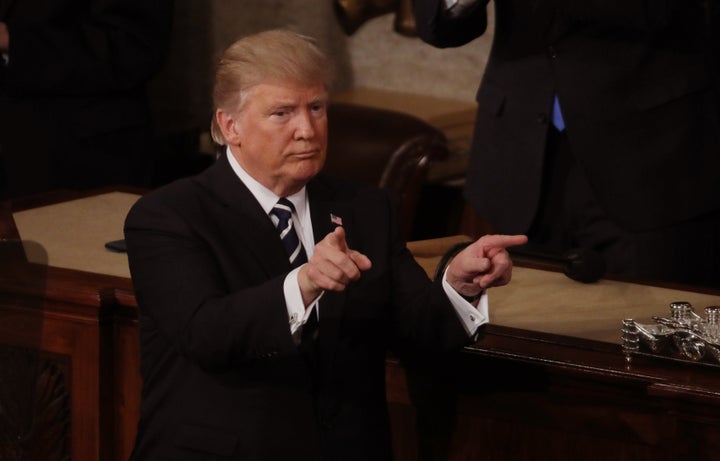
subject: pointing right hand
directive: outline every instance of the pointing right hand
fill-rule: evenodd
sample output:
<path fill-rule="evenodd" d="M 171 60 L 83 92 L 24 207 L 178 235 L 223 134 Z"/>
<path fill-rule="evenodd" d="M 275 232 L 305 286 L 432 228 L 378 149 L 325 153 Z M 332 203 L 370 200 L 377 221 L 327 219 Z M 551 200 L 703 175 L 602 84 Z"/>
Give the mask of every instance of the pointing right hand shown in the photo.
<path fill-rule="evenodd" d="M 303 299 L 307 305 L 324 291 L 343 291 L 351 281 L 358 280 L 362 272 L 371 268 L 372 264 L 368 257 L 357 251 L 349 249 L 345 237 L 344 227 L 338 226 L 315 246 L 313 254 L 309 261 L 301 267 L 298 276 L 298 280 Z"/>

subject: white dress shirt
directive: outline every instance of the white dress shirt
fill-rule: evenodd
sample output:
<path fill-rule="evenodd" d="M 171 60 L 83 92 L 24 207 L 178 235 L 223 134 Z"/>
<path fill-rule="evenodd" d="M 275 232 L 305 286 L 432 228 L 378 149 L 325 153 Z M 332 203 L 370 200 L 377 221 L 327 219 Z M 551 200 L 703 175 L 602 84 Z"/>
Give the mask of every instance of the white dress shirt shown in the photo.
<path fill-rule="evenodd" d="M 461 321 L 469 335 L 475 334 L 479 326 L 489 322 L 487 293 L 483 294 L 478 303 L 477 308 L 468 302 L 458 293 L 454 290 L 443 275 L 442 286 Z M 313 309 L 317 309 L 319 318 L 319 301 L 322 295 L 315 299 L 309 308 L 305 309 L 297 278 L 299 267 L 290 272 L 286 277 L 284 284 L 284 291 L 291 333 L 295 337 L 297 331 L 306 321 Z M 312 256 L 315 242 L 310 214 L 310 207 L 305 186 L 301 191 L 286 198 L 292 202 L 295 208 L 293 215 L 293 223 L 309 260 Z M 270 213 L 280 197 L 276 195 L 249 175 L 240 165 L 232 154 L 228 147 L 226 153 L 232 169 L 254 196 L 273 223 L 277 225 L 277 218 Z"/>

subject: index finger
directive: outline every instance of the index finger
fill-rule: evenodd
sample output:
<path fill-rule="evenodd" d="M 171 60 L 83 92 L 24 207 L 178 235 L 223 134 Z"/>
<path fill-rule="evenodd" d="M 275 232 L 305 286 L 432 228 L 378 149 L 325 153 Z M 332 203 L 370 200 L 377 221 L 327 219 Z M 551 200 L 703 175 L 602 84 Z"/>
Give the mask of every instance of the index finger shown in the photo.
<path fill-rule="evenodd" d="M 345 232 L 343 226 L 337 226 L 332 233 L 333 238 L 334 246 L 344 253 L 348 253 L 348 246 L 345 237 Z"/>
<path fill-rule="evenodd" d="M 486 235 L 481 237 L 483 248 L 505 248 L 527 244 L 528 240 L 527 236 L 523 235 L 506 235 L 496 234 L 494 235 Z"/>

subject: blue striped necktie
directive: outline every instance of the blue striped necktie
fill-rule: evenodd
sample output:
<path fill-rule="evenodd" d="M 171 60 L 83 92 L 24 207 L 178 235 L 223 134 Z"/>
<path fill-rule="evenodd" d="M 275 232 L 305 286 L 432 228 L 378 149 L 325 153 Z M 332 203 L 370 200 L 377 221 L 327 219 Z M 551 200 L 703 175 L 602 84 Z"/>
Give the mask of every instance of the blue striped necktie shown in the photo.
<path fill-rule="evenodd" d="M 291 267 L 294 269 L 307 262 L 307 256 L 293 224 L 292 215 L 294 208 L 292 202 L 285 198 L 280 198 L 270 213 L 277 217 L 279 221 L 277 227 L 282 241 L 288 256 Z M 317 312 L 316 308 L 310 315 L 302 329 L 301 338 L 304 343 L 312 342 L 317 338 L 319 327 Z"/>
<path fill-rule="evenodd" d="M 293 269 L 307 262 L 307 256 L 293 224 L 292 215 L 294 208 L 293 204 L 286 198 L 280 198 L 270 213 L 277 217 L 279 221 L 277 227 L 282 242 L 288 255 L 289 261 Z"/>

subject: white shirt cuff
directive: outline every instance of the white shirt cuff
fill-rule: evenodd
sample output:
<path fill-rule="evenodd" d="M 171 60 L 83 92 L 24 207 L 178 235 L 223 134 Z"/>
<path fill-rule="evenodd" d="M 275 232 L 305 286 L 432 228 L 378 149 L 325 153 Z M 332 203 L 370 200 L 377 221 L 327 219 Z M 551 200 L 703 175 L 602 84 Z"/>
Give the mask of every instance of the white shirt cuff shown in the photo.
<path fill-rule="evenodd" d="M 299 329 L 307 320 L 314 309 L 318 309 L 319 314 L 318 302 L 324 292 L 319 295 L 312 303 L 309 308 L 306 309 L 303 302 L 298 282 L 298 274 L 300 267 L 289 272 L 285 279 L 283 287 L 288 315 L 291 334 L 295 334 Z"/>
<path fill-rule="evenodd" d="M 477 332 L 478 328 L 484 324 L 489 322 L 489 307 L 487 291 L 484 292 L 480 298 L 476 307 L 471 304 L 450 285 L 446 278 L 447 268 L 443 274 L 442 285 L 444 290 L 469 336 L 473 336 Z"/>

